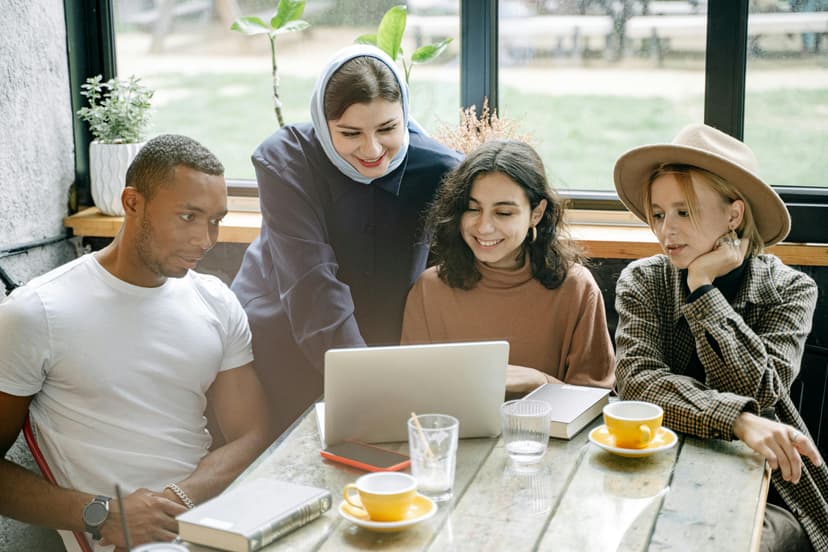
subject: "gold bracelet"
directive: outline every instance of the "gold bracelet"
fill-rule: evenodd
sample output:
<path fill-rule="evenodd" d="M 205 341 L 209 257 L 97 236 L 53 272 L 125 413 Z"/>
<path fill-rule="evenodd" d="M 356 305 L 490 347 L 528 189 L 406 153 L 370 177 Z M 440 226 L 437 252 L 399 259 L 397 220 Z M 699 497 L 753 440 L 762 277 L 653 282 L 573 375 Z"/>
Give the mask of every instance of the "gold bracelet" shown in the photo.
<path fill-rule="evenodd" d="M 176 483 L 170 483 L 165 486 L 165 489 L 170 489 L 182 502 L 188 509 L 193 509 L 195 506 L 195 504 L 190 498 Z"/>

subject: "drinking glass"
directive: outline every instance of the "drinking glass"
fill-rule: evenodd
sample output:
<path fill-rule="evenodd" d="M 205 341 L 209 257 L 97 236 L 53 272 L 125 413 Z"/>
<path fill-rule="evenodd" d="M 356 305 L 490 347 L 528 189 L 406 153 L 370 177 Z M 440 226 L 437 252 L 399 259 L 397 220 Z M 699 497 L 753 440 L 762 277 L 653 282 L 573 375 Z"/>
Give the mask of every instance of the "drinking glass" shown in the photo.
<path fill-rule="evenodd" d="M 411 473 L 416 478 L 418 492 L 438 503 L 451 499 L 455 475 L 456 455 L 458 444 L 459 422 L 456 417 L 440 414 L 424 414 L 410 417 L 408 424 L 409 449 L 411 460 Z"/>
<path fill-rule="evenodd" d="M 501 408 L 502 431 L 506 450 L 510 458 L 516 463 L 537 463 L 543 458 L 548 446 L 551 408 L 549 404 L 542 401 L 522 399 L 505 402 Z"/>

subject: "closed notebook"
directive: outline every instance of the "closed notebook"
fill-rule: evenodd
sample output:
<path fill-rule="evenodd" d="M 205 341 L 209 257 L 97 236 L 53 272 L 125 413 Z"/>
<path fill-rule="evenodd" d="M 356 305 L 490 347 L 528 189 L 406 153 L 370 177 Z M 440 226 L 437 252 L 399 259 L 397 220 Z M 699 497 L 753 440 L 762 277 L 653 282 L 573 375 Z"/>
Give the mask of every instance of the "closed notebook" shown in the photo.
<path fill-rule="evenodd" d="M 601 414 L 604 405 L 608 404 L 610 390 L 602 388 L 552 383 L 548 383 L 539 387 L 524 398 L 545 401 L 551 406 L 550 427 L 550 436 L 569 440 L 588 424 Z"/>
<path fill-rule="evenodd" d="M 233 552 L 252 552 L 272 542 L 280 537 L 318 517 L 331 507 L 332 500 L 331 493 L 325 489 L 282 481 L 271 478 L 262 478 L 246 482 L 237 488 L 232 489 L 178 516 L 180 538 L 187 541 Z"/>

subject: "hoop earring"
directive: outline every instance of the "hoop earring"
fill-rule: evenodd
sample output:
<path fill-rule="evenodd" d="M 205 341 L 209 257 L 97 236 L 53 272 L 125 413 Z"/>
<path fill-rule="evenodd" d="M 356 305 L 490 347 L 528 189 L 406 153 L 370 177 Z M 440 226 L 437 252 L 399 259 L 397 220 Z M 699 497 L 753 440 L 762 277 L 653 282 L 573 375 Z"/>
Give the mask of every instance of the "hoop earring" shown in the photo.
<path fill-rule="evenodd" d="M 536 241 L 537 237 L 537 231 L 536 226 L 532 226 L 531 229 L 532 234 L 532 238 L 530 241 L 530 243 L 534 243 Z"/>

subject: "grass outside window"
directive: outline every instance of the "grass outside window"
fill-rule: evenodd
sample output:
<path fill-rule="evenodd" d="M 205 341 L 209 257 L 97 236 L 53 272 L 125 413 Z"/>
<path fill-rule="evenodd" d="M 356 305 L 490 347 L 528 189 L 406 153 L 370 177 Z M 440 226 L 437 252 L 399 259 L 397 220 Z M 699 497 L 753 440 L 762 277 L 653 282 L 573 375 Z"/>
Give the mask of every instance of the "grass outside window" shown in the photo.
<path fill-rule="evenodd" d="M 612 169 L 616 157 L 627 148 L 643 143 L 668 140 L 685 122 L 702 119 L 702 98 L 690 96 L 678 100 L 590 95 L 551 96 L 523 92 L 505 85 L 504 93 L 510 100 L 500 111 L 503 116 L 514 119 L 528 132 L 543 157 L 552 186 L 563 189 L 607 190 L 612 188 Z M 150 134 L 172 132 L 189 134 L 214 151 L 226 166 L 226 174 L 231 178 L 254 179 L 250 156 L 256 146 L 276 129 L 269 98 L 270 76 L 264 71 L 259 74 L 220 73 L 146 74 L 141 77 L 147 85 L 157 90 Z M 825 186 L 824 175 L 828 174 L 828 156 L 814 154 L 816 144 L 825 144 L 825 116 L 814 116 L 828 111 L 828 89 L 790 89 L 749 93 L 748 98 L 752 116 L 750 125 L 746 125 L 746 140 L 759 156 L 761 174 L 767 181 L 780 186 Z M 430 132 L 435 132 L 444 124 L 454 124 L 458 117 L 455 94 L 445 94 L 445 88 L 454 84 L 420 78 L 412 84 L 412 111 L 415 119 Z M 282 80 L 286 120 L 290 122 L 310 121 L 308 106 L 315 79 L 291 76 Z"/>

